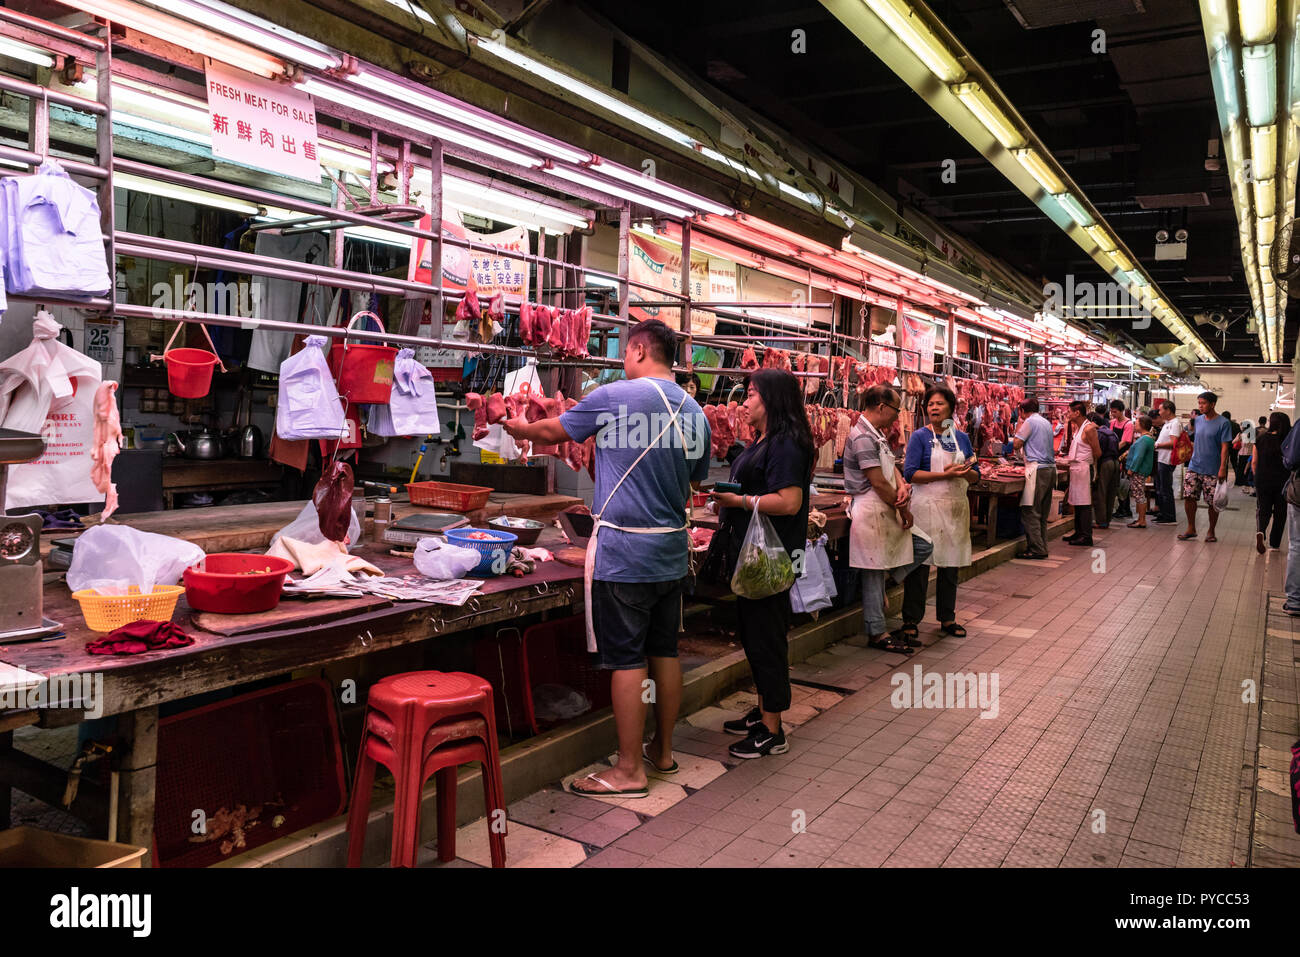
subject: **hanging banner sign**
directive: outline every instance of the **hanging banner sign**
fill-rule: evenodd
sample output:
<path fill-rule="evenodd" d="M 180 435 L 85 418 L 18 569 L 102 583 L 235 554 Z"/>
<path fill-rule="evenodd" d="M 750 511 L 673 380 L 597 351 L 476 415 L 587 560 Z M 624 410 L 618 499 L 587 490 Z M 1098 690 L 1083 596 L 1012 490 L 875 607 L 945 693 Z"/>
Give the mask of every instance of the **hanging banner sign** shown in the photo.
<path fill-rule="evenodd" d="M 868 358 L 869 364 L 880 367 L 889 368 L 897 368 L 899 364 L 899 354 L 897 350 L 886 345 L 871 343 L 869 347 Z M 914 357 L 904 356 L 903 360 L 905 369 L 908 361 Z"/>
<path fill-rule="evenodd" d="M 520 255 L 529 253 L 529 237 L 525 227 L 514 227 L 497 233 L 485 234 L 471 231 L 451 220 L 443 219 L 442 236 L 465 240 L 494 249 L 483 248 L 467 249 L 462 246 L 444 243 L 442 247 L 442 285 L 445 290 L 464 291 L 470 270 L 474 274 L 480 300 L 485 300 L 499 291 L 522 300 L 529 297 L 529 263 Z M 407 280 L 426 285 L 432 285 L 431 241 L 418 239 L 418 256 L 411 256 Z M 420 220 L 419 229 L 430 230 L 431 217 L 426 216 Z"/>
<path fill-rule="evenodd" d="M 899 318 L 898 332 L 901 350 L 905 350 L 901 357 L 900 366 L 907 370 L 933 374 L 936 336 L 934 324 L 905 314 Z M 907 353 L 919 353 L 919 369 L 917 356 Z"/>
<path fill-rule="evenodd" d="M 681 294 L 681 248 L 661 244 L 633 232 L 629 243 L 630 261 L 629 278 L 636 282 L 646 283 L 669 292 Z M 629 316 L 635 320 L 660 319 L 674 329 L 680 329 L 681 315 L 679 307 L 637 306 L 637 302 L 660 301 L 669 298 L 651 289 L 629 286 Z M 690 288 L 687 293 L 693 300 L 706 301 L 706 290 L 711 287 L 710 258 L 692 256 L 690 268 Z M 696 334 L 712 334 L 716 326 L 717 316 L 710 312 L 692 309 L 692 332 Z"/>
<path fill-rule="evenodd" d="M 317 139 L 316 114 L 311 97 L 287 84 L 275 83 L 205 57 L 205 72 L 211 131 L 211 148 L 214 157 L 318 184 L 321 178 Z"/>

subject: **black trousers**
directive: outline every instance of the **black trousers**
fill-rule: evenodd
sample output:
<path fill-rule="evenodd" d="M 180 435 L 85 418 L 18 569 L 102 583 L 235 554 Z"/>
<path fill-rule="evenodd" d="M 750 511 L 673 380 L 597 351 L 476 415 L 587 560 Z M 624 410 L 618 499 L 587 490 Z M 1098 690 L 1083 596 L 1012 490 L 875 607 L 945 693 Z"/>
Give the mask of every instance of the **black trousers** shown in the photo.
<path fill-rule="evenodd" d="M 923 620 L 928 590 L 928 579 L 931 566 L 921 564 L 904 579 L 904 592 L 902 616 L 905 623 L 918 624 Z M 936 618 L 941 623 L 955 621 L 955 613 L 959 571 L 958 567 L 936 567 Z"/>
<path fill-rule="evenodd" d="M 757 691 L 761 697 L 763 710 L 777 713 L 787 711 L 791 704 L 791 689 L 789 673 L 788 638 L 792 616 L 789 590 L 756 601 L 741 597 L 736 598 L 739 621 L 739 637 L 750 665 Z"/>
<path fill-rule="evenodd" d="M 1073 507 L 1075 517 L 1075 529 L 1074 538 L 1079 539 L 1086 539 L 1091 540 L 1093 528 L 1093 505 L 1077 505 Z"/>
<path fill-rule="evenodd" d="M 1275 549 L 1280 547 L 1285 529 L 1287 514 L 1287 504 L 1283 488 L 1258 488 L 1257 493 L 1257 531 L 1263 533 L 1268 531 L 1270 543 Z M 1272 528 L 1270 533 L 1270 520 Z"/>

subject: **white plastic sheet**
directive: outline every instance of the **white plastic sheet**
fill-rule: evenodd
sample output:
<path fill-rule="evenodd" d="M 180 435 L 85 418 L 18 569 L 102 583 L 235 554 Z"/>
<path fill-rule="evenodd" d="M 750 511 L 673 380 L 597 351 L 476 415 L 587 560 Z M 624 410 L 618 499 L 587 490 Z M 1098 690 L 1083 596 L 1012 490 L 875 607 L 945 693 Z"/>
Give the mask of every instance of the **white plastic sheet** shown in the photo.
<path fill-rule="evenodd" d="M 95 525 L 77 537 L 71 563 L 66 576 L 69 588 L 74 591 L 91 588 L 104 595 L 125 595 L 134 584 L 143 594 L 152 593 L 155 585 L 174 585 L 178 583 L 184 570 L 203 559 L 205 553 L 200 546 L 184 540 L 163 535 L 143 532 L 125 525 Z"/>

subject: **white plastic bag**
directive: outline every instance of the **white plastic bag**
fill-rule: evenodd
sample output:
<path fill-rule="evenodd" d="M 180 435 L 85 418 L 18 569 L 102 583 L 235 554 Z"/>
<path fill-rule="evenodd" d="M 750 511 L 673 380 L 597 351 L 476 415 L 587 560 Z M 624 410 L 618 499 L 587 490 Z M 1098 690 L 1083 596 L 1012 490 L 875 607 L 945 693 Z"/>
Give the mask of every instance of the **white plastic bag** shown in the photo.
<path fill-rule="evenodd" d="M 33 340 L 28 347 L 0 363 L 0 427 L 41 434 L 47 449 L 37 460 L 10 467 L 3 509 L 70 503 L 103 502 L 105 497 L 91 479 L 91 454 L 94 442 L 93 401 L 103 373 L 100 363 L 83 355 L 57 340 L 62 328 L 48 312 L 40 312 L 33 324 Z"/>
<path fill-rule="evenodd" d="M 91 588 L 104 595 L 126 595 L 133 584 L 144 594 L 152 593 L 155 585 L 176 585 L 186 568 L 202 560 L 205 553 L 201 547 L 188 541 L 159 534 L 143 532 L 124 525 L 96 525 L 81 534 L 76 541 L 71 562 L 66 577 L 69 588 L 74 591 Z"/>
<path fill-rule="evenodd" d="M 371 433 L 387 437 L 441 435 L 441 426 L 438 414 L 433 374 L 415 359 L 413 350 L 404 348 L 398 352 L 394 364 L 393 384 L 388 405 L 373 405 L 368 409 L 367 426 Z"/>
<path fill-rule="evenodd" d="M 344 430 L 344 410 L 324 354 L 327 341 L 325 336 L 308 336 L 301 350 L 281 363 L 276 414 L 276 433 L 284 440 L 321 439 L 338 439 Z"/>
<path fill-rule="evenodd" d="M 291 523 L 274 534 L 270 542 L 272 547 L 282 536 L 311 544 L 321 543 L 326 540 L 319 527 L 319 517 L 314 503 L 309 501 Z M 359 542 L 361 527 L 354 508 L 350 516 L 348 534 L 349 550 L 355 549 Z"/>
<path fill-rule="evenodd" d="M 462 578 L 478 565 L 481 558 L 479 551 L 443 542 L 429 536 L 420 540 L 414 552 L 414 565 L 420 573 L 436 580 L 450 580 Z"/>
<path fill-rule="evenodd" d="M 1225 510 L 1228 504 L 1230 487 L 1229 489 L 1229 480 L 1225 479 L 1218 482 L 1213 497 L 1213 506 L 1216 511 L 1221 511 Z"/>
<path fill-rule="evenodd" d="M 808 543 L 805 552 L 802 575 L 796 580 L 790 591 L 792 611 L 799 613 L 811 613 L 829 608 L 837 592 L 825 546 L 828 537 L 822 536 L 815 541 Z"/>
<path fill-rule="evenodd" d="M 738 596 L 756 600 L 769 597 L 791 588 L 795 581 L 793 564 L 768 518 L 758 512 L 757 497 L 747 532 L 741 546 L 736 568 L 731 581 L 732 591 Z"/>

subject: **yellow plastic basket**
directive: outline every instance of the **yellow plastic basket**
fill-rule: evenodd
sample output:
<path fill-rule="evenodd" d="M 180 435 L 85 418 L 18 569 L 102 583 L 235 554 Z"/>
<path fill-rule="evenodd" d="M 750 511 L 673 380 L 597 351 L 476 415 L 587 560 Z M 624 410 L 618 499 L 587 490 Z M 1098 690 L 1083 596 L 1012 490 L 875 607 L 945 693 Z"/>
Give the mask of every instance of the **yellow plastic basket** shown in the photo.
<path fill-rule="evenodd" d="M 73 592 L 72 597 L 78 601 L 88 628 L 98 632 L 109 632 L 136 621 L 170 621 L 179 597 L 185 590 L 183 586 L 160 586 L 156 586 L 151 594 L 144 595 L 133 585 L 129 594 L 120 596 L 99 595 L 93 588 Z"/>

